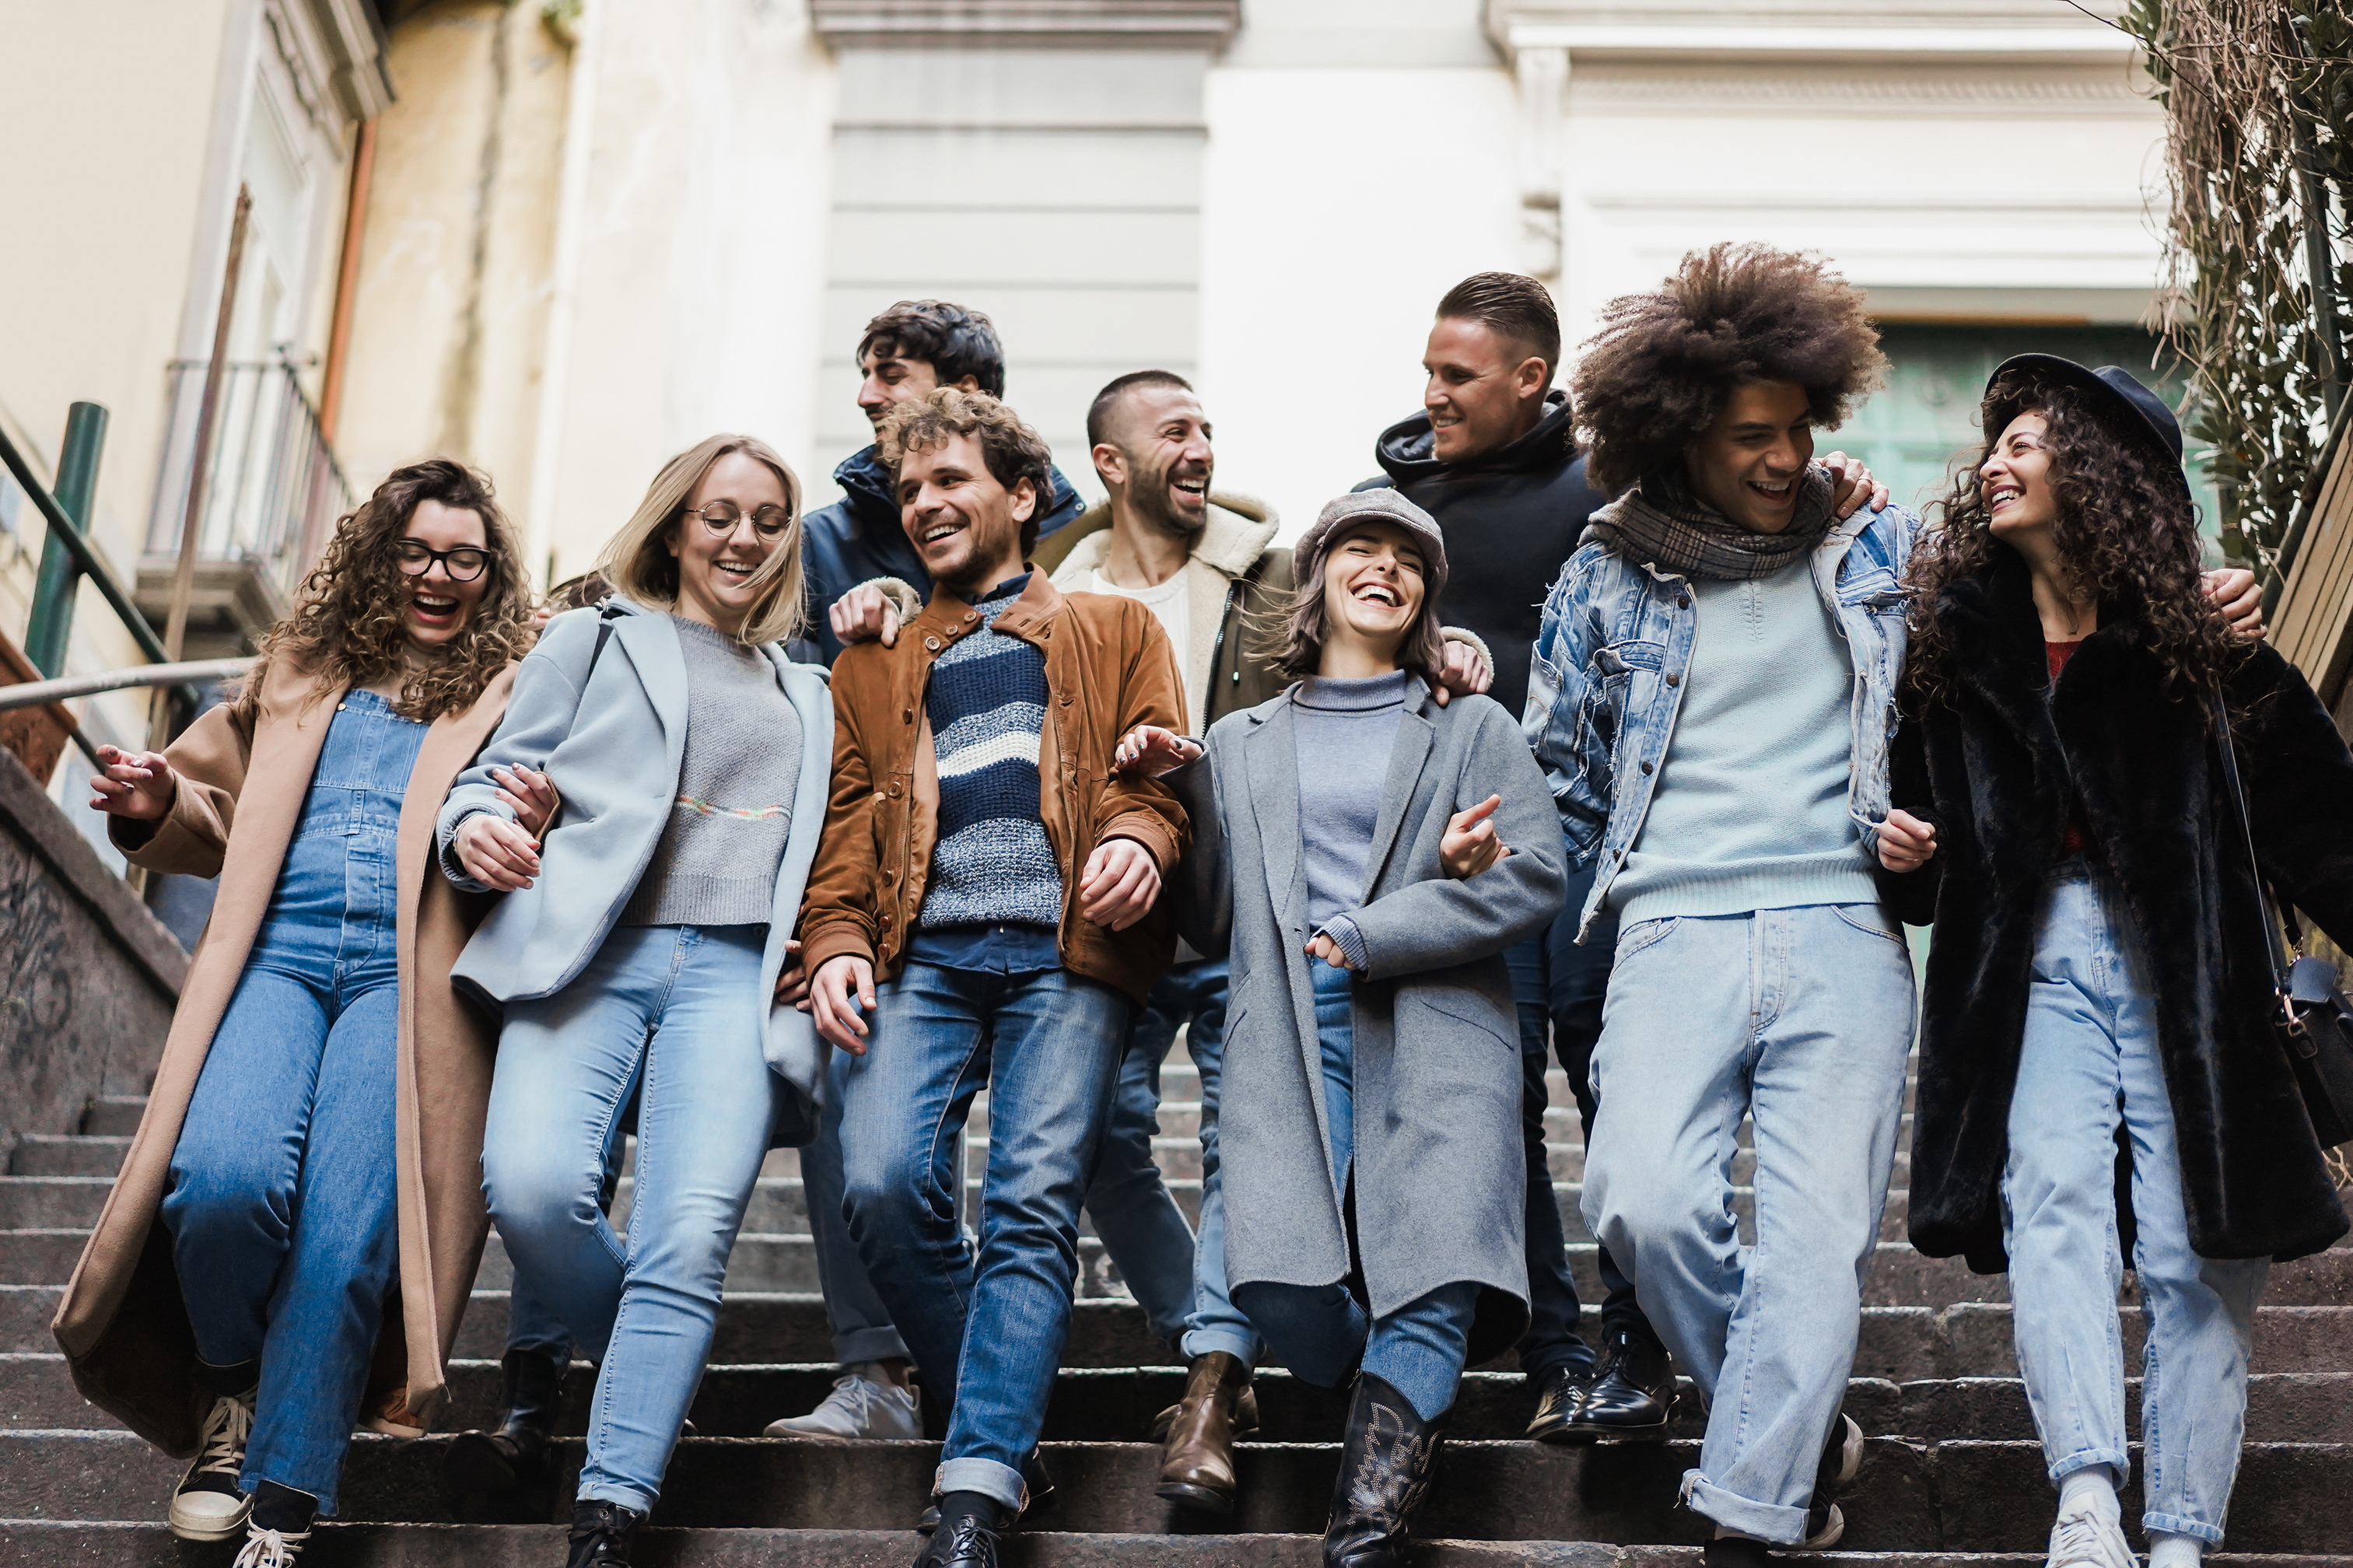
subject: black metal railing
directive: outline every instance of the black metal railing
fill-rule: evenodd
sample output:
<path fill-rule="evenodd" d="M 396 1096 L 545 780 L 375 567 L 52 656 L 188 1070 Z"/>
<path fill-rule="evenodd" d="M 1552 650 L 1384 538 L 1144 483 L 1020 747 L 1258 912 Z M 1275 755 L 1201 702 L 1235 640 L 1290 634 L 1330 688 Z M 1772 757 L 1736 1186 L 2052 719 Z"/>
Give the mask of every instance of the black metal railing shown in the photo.
<path fill-rule="evenodd" d="M 353 506 L 353 492 L 290 360 L 229 362 L 225 367 L 214 437 L 205 464 L 197 539 L 197 560 L 248 563 L 289 599 L 334 519 Z M 187 510 L 196 426 L 207 366 L 205 360 L 179 360 L 169 364 L 169 413 L 146 546 L 149 556 L 176 555 Z"/>

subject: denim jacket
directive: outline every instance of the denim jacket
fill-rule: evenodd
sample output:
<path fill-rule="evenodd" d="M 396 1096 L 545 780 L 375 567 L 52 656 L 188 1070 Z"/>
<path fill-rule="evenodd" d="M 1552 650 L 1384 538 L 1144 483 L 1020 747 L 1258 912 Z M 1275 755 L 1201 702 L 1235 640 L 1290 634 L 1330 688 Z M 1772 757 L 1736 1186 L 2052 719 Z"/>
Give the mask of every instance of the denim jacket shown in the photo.
<path fill-rule="evenodd" d="M 1697 630 L 1697 613 L 1683 576 L 1631 562 L 1588 535 L 1549 592 L 1534 652 L 1524 729 L 1547 779 L 1562 818 L 1572 870 L 1599 862 L 1580 921 L 1579 940 L 1589 930 L 1638 835 L 1671 742 Z M 1905 646 L 1905 599 L 1899 584 L 1920 523 L 1913 515 L 1892 504 L 1876 511 L 1862 510 L 1836 524 L 1809 559 L 1814 581 L 1845 640 L 1854 674 L 1849 808 L 1870 850 L 1889 807 L 1888 750 L 1898 721 L 1894 699 Z"/>

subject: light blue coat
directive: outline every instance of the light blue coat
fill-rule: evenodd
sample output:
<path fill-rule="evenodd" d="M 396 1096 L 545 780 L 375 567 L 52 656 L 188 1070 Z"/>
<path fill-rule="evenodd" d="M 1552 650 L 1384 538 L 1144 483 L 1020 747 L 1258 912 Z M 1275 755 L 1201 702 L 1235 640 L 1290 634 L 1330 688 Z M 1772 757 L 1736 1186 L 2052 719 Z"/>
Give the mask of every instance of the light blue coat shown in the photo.
<path fill-rule="evenodd" d="M 449 847 L 459 824 L 479 812 L 513 819 L 491 770 L 520 764 L 547 773 L 560 795 L 560 808 L 541 848 L 542 873 L 531 888 L 505 895 L 475 932 L 452 971 L 452 983 L 493 1004 L 543 998 L 558 993 L 582 972 L 612 930 L 652 858 L 678 793 L 688 719 L 688 674 L 672 617 L 617 599 L 555 617 L 518 669 L 505 717 L 473 766 L 459 775 L 436 823 L 441 866 L 453 883 L 469 892 L 489 890 L 465 874 Z M 803 727 L 803 752 L 786 848 L 776 884 L 759 984 L 762 997 L 773 995 L 826 816 L 835 727 L 827 670 L 790 661 L 780 644 L 762 647 Z M 765 1058 L 795 1092 L 779 1112 L 776 1136 L 780 1143 L 803 1143 L 813 1134 L 824 1047 L 807 1016 L 789 1006 L 770 1006 L 764 1030 Z M 598 655 L 597 628 L 608 621 L 613 630 Z"/>

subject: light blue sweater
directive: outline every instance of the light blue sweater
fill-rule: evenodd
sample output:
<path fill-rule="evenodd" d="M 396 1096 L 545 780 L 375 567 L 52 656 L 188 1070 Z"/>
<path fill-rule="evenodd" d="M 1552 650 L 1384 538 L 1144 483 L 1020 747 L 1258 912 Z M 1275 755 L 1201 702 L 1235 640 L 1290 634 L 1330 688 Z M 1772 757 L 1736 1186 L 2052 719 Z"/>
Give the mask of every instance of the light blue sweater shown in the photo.
<path fill-rule="evenodd" d="M 1847 809 L 1853 673 L 1849 650 L 1803 562 L 1761 580 L 1692 582 L 1697 631 L 1681 702 L 1651 804 L 1609 898 L 1625 923 L 1673 915 L 1708 916 L 1810 905 L 1875 902 L 1877 895 L 1859 832 Z"/>

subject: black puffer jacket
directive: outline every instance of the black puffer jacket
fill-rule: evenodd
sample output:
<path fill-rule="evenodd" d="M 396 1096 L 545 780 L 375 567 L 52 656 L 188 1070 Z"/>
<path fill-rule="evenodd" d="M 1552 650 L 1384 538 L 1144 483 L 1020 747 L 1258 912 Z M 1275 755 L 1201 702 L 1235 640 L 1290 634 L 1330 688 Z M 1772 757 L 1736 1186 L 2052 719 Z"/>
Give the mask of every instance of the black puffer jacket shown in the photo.
<path fill-rule="evenodd" d="M 1910 1170 L 1909 1237 L 1929 1257 L 1961 1255 L 1980 1273 L 2005 1268 L 2002 1188 L 2010 1105 L 2018 1077 L 2042 891 L 2074 806 L 2103 855 L 2146 948 L 2193 1251 L 2214 1258 L 2294 1258 L 2329 1247 L 2348 1226 L 2289 1066 L 2268 1025 L 2276 1005 L 2244 842 L 2222 783 L 2211 725 L 2198 702 L 2169 694 L 2139 620 L 2112 605 L 2052 688 L 2025 567 L 2006 549 L 1981 577 L 1950 584 L 1936 605 L 1959 674 L 1953 698 L 1906 720 L 1890 758 L 1893 803 L 1937 825 L 1937 853 L 1922 870 L 1878 874 L 1885 904 L 1908 923 L 1936 922 L 1923 998 L 1916 1124 Z M 2276 888 L 2341 943 L 2353 941 L 2353 756 L 2305 679 L 2270 647 L 2256 646 L 2232 673 L 2225 687 L 2262 868 Z"/>
<path fill-rule="evenodd" d="M 1445 537 L 1450 577 L 1437 607 L 1442 623 L 1472 631 L 1484 640 L 1495 658 L 1494 683 L 1489 694 L 1517 720 L 1525 707 L 1532 649 L 1547 591 L 1576 546 L 1589 516 L 1606 500 L 1587 483 L 1585 461 L 1575 450 L 1566 392 L 1550 393 L 1544 417 L 1529 433 L 1488 455 L 1453 464 L 1433 458 L 1434 435 L 1427 413 L 1418 414 L 1382 433 L 1376 456 L 1385 473 L 1356 489 L 1395 487 L 1436 519 Z"/>

